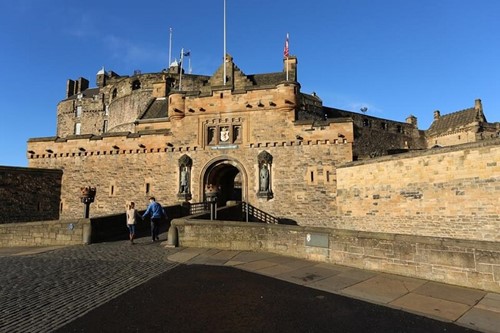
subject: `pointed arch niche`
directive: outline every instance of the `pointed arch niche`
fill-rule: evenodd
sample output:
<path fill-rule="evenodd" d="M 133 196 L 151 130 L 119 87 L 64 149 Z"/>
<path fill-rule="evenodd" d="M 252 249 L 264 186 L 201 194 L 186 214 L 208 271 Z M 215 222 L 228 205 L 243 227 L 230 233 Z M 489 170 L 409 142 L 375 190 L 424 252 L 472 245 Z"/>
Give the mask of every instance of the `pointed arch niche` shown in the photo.
<path fill-rule="evenodd" d="M 266 151 L 262 151 L 258 156 L 258 168 L 259 172 L 258 175 L 259 179 L 258 183 L 259 185 L 259 189 L 256 195 L 260 198 L 270 199 L 273 198 L 272 185 L 272 168 L 273 156 Z"/>
<path fill-rule="evenodd" d="M 178 191 L 177 198 L 183 201 L 188 201 L 192 199 L 191 188 L 191 179 L 192 159 L 188 155 L 184 155 L 179 158 L 178 163 L 178 170 L 179 176 L 178 187 Z"/>

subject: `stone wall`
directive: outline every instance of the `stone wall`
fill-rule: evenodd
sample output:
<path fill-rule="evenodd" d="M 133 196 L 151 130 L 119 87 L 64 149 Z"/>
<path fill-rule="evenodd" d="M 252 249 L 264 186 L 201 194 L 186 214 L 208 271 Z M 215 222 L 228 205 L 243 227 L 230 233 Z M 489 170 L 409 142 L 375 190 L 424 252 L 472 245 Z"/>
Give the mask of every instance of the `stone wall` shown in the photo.
<path fill-rule="evenodd" d="M 59 219 L 59 205 L 61 193 L 62 170 L 35 169 L 31 168 L 11 167 L 0 166 L 0 197 L 2 201 L 0 208 L 0 224 L 5 223 L 50 220 Z"/>
<path fill-rule="evenodd" d="M 215 248 L 223 250 L 245 250 L 269 252 L 289 256 L 408 276 L 496 292 L 500 292 L 500 243 L 407 235 L 353 231 L 324 228 L 315 228 L 254 223 L 177 219 L 172 221 L 172 226 L 169 232 L 169 240 L 177 240 L 177 245 L 185 247 L 196 247 Z"/>
<path fill-rule="evenodd" d="M 500 241 L 500 139 L 493 140 L 453 147 L 433 149 L 417 153 L 386 157 L 370 161 L 351 163 L 337 168 L 337 197 L 338 215 L 324 224 L 335 228 L 390 233 L 396 232 L 406 234 L 494 241 Z"/>
<path fill-rule="evenodd" d="M 336 179 L 335 166 L 351 156 L 351 144 L 333 143 L 327 140 L 291 141 L 252 144 L 234 149 L 227 149 L 221 154 L 220 150 L 193 147 L 171 148 L 165 146 L 165 136 L 149 135 L 131 137 L 109 137 L 98 140 L 81 139 L 58 143 L 53 141 L 45 142 L 32 142 L 31 148 L 38 151 L 43 147 L 49 145 L 59 153 L 48 156 L 34 155 L 30 162 L 31 167 L 64 167 L 64 179 L 61 199 L 63 208 L 61 214 L 61 218 L 74 218 L 82 215 L 83 206 L 80 202 L 80 188 L 84 186 L 95 186 L 97 190 L 96 198 L 90 209 L 90 216 L 98 216 L 122 212 L 127 201 L 134 201 L 139 209 L 145 209 L 149 196 L 154 195 L 158 201 L 165 205 L 177 204 L 179 174 L 178 161 L 184 154 L 193 159 L 191 174 L 192 202 L 204 201 L 203 176 L 207 167 L 218 161 L 226 161 L 238 167 L 242 175 L 246 191 L 243 198 L 255 206 L 278 217 L 284 217 L 295 220 L 300 224 L 312 223 L 319 218 L 323 218 L 325 213 L 335 208 Z M 274 159 L 271 171 L 273 192 L 277 195 L 269 200 L 258 197 L 258 155 L 263 151 L 270 153 Z M 113 150 L 112 145 L 117 145 L 121 149 Z M 138 144 L 144 144 L 146 148 L 140 149 Z M 79 151 L 79 147 L 85 147 L 85 151 Z"/>
<path fill-rule="evenodd" d="M 62 246 L 84 244 L 90 242 L 91 226 L 89 219 L 74 219 L 76 220 L 54 221 L 33 222 L 25 223 L 20 223 L 0 224 L 0 247 L 31 246 Z"/>

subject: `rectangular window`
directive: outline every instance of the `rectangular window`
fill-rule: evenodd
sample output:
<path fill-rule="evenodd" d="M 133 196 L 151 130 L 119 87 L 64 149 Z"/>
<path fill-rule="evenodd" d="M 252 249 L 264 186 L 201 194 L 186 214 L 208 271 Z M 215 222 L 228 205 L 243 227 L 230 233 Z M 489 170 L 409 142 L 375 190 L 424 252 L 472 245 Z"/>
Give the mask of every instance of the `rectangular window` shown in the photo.
<path fill-rule="evenodd" d="M 108 116 L 109 114 L 109 106 L 107 105 L 105 105 L 105 115 Z"/>
<path fill-rule="evenodd" d="M 74 133 L 76 135 L 80 135 L 81 131 L 81 123 L 77 123 L 75 124 Z"/>
<path fill-rule="evenodd" d="M 146 183 L 145 190 L 147 195 L 148 194 L 150 193 L 150 183 Z"/>
<path fill-rule="evenodd" d="M 82 106 L 77 106 L 76 109 L 75 116 L 77 117 L 81 117 L 82 110 Z"/>
<path fill-rule="evenodd" d="M 107 132 L 108 128 L 108 120 L 104 120 L 103 125 L 102 132 L 105 133 Z"/>

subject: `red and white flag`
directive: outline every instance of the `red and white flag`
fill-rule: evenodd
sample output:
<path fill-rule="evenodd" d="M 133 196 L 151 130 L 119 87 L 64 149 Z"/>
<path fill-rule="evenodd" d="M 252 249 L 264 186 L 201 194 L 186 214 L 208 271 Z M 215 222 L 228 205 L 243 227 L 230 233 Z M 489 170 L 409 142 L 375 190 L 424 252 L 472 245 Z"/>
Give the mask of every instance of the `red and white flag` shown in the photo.
<path fill-rule="evenodd" d="M 289 57 L 289 35 L 287 32 L 284 48 L 284 57 L 287 58 Z"/>

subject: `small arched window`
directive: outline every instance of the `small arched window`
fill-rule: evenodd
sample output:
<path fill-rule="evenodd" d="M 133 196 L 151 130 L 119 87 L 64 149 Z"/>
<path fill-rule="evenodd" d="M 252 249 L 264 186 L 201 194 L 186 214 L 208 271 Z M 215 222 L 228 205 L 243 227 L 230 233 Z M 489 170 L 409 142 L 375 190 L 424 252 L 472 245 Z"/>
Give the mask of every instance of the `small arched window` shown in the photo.
<path fill-rule="evenodd" d="M 117 96 L 117 89 L 115 89 L 117 88 L 113 89 L 112 94 L 112 99 L 116 98 Z"/>

